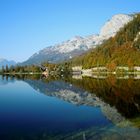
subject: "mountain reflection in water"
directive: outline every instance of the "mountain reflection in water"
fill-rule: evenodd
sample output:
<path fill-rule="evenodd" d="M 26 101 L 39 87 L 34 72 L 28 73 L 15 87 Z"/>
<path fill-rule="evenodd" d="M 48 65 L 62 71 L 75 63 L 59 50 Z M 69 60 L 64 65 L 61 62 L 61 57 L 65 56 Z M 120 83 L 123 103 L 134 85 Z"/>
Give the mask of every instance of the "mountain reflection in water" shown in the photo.
<path fill-rule="evenodd" d="M 44 95 L 54 97 L 64 101 L 68 102 L 77 106 L 87 106 L 100 108 L 102 112 L 107 119 L 112 122 L 113 125 L 106 126 L 102 127 L 95 126 L 88 128 L 84 130 L 75 131 L 65 135 L 53 136 L 52 135 L 51 139 L 79 139 L 93 140 L 91 139 L 140 139 L 140 129 L 139 131 L 140 125 L 140 80 L 132 78 L 126 79 L 118 79 L 112 76 L 105 79 L 98 79 L 86 77 L 78 78 L 75 79 L 70 77 L 66 77 L 61 78 L 57 77 L 48 77 L 47 79 L 43 79 L 38 75 L 32 75 L 34 76 L 26 75 L 16 77 L 14 76 L 3 76 L 2 79 L 3 80 L 2 84 L 5 84 L 9 82 L 14 82 L 15 79 L 22 80 L 30 85 L 34 89 L 40 93 L 43 93 Z M 48 138 L 47 136 L 43 139 Z"/>

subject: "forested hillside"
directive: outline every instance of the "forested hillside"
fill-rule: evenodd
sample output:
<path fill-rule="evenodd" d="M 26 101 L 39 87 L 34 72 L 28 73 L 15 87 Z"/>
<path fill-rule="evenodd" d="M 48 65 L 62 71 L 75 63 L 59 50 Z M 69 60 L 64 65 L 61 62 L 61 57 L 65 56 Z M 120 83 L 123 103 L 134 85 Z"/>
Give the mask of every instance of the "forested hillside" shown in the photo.
<path fill-rule="evenodd" d="M 115 68 L 117 66 L 126 66 L 131 67 L 136 66 L 140 66 L 140 14 L 133 15 L 135 16 L 133 17 L 135 18 L 122 28 L 120 30 L 115 36 L 110 38 L 101 45 L 84 54 L 79 57 L 77 57 L 73 58 L 70 62 L 72 65 L 73 66 L 82 65 L 84 69 L 100 66 L 105 66 L 111 69 Z"/>

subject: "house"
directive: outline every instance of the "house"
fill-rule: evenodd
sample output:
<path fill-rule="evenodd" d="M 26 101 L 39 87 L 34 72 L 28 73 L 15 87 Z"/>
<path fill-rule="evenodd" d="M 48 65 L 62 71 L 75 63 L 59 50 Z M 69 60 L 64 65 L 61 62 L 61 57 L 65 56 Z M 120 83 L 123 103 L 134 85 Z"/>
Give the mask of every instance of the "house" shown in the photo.
<path fill-rule="evenodd" d="M 129 71 L 129 67 L 119 66 L 117 66 L 116 70 L 118 70 Z"/>
<path fill-rule="evenodd" d="M 139 66 L 135 66 L 134 69 L 134 71 L 140 71 L 140 67 Z"/>
<path fill-rule="evenodd" d="M 42 70 L 42 74 L 45 75 L 49 75 L 49 71 L 47 67 L 43 66 L 41 66 L 40 69 Z"/>
<path fill-rule="evenodd" d="M 134 75 L 134 79 L 140 79 L 140 75 Z"/>
<path fill-rule="evenodd" d="M 71 70 L 76 71 L 82 71 L 82 66 L 76 66 L 71 68 L 73 69 Z"/>
<path fill-rule="evenodd" d="M 83 68 L 82 73 L 83 76 L 87 76 L 91 77 L 92 75 L 92 69 L 84 69 Z"/>
<path fill-rule="evenodd" d="M 92 71 L 95 72 L 106 72 L 107 70 L 107 68 L 105 67 L 96 67 L 92 68 Z"/>
<path fill-rule="evenodd" d="M 74 66 L 76 67 L 72 67 L 72 70 L 73 74 L 81 74 L 82 72 L 82 66 Z"/>

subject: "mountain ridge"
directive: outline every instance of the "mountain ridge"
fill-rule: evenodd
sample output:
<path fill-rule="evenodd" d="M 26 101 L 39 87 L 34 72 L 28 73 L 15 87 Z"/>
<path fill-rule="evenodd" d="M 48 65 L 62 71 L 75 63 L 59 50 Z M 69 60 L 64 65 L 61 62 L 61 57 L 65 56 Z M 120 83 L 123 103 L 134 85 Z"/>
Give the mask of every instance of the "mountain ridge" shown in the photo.
<path fill-rule="evenodd" d="M 140 66 L 140 59 L 139 61 L 140 53 L 140 14 L 136 14 L 138 15 L 135 15 L 132 21 L 131 21 L 118 31 L 116 35 L 112 37 L 111 37 L 102 44 L 99 46 L 93 49 L 89 52 L 84 54 L 79 57 L 73 58 L 73 60 L 71 60 L 72 65 L 76 65 L 74 66 L 80 65 L 85 69 L 102 66 L 107 68 L 111 70 L 113 70 L 118 66 L 124 66 L 128 67 L 132 70 L 135 66 Z"/>
<path fill-rule="evenodd" d="M 67 60 L 72 58 L 78 55 L 80 55 L 92 48 L 94 48 L 99 45 L 101 45 L 104 41 L 113 36 L 126 24 L 133 19 L 133 15 L 119 14 L 118 15 L 114 15 L 109 21 L 107 21 L 101 29 L 100 34 L 95 34 L 87 36 L 86 37 L 76 36 L 71 39 L 55 45 L 47 47 L 34 54 L 21 64 L 22 65 L 40 64 L 40 63 L 48 61 L 48 62 L 55 63 Z M 106 31 L 109 30 L 108 32 Z M 121 21 L 122 20 L 124 21 Z"/>
<path fill-rule="evenodd" d="M 6 66 L 7 64 L 8 67 L 12 65 L 15 65 L 17 63 L 13 60 L 9 60 L 2 58 L 0 58 L 0 68 L 1 70 L 2 66 Z"/>

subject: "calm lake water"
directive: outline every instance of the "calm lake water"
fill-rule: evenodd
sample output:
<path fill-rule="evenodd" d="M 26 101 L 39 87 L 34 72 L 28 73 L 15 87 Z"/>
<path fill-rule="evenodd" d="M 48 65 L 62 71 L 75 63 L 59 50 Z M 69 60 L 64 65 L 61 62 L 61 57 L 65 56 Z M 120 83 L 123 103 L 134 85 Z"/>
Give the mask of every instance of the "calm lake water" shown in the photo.
<path fill-rule="evenodd" d="M 41 76 L 37 75 L 23 75 L 19 76 L 0 76 L 0 140 L 69 140 L 112 140 L 126 140 L 136 140 L 140 140 L 140 81 L 136 78 L 132 77 L 128 78 L 116 78 L 111 76 L 106 78 L 100 77 L 96 78 L 94 77 L 90 78 L 86 77 L 78 77 L 76 76 L 63 78 L 55 77 L 42 78 Z"/>

